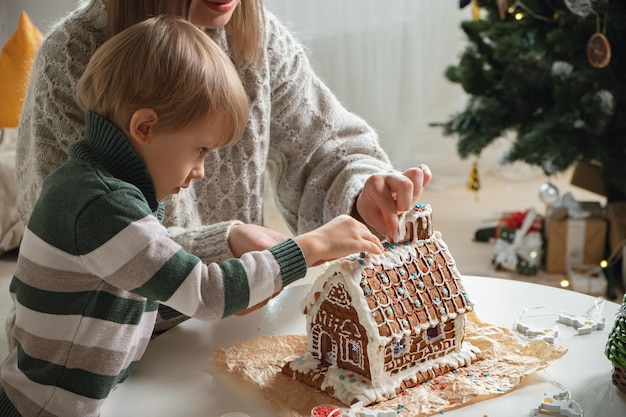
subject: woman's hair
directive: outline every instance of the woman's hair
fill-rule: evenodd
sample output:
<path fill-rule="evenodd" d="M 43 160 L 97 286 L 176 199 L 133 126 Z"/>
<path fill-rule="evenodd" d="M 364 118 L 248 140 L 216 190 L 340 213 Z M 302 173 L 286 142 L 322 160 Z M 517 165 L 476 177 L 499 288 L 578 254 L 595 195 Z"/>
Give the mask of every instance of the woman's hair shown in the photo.
<path fill-rule="evenodd" d="M 265 24 L 264 8 L 261 0 L 240 0 L 240 4 L 236 8 L 230 21 L 226 24 L 225 29 L 230 49 L 235 62 L 245 66 L 249 65 L 254 66 L 260 63 L 264 51 L 265 33 L 264 22 Z"/>
<path fill-rule="evenodd" d="M 233 60 L 240 65 L 246 66 L 259 64 L 262 58 L 264 49 L 264 24 L 265 20 L 262 0 L 240 0 L 240 4 L 236 8 L 230 21 L 226 24 L 225 29 Z M 106 0 L 107 18 L 107 37 L 111 37 L 125 29 L 147 18 L 163 14 L 167 14 L 188 17 L 189 7 L 191 0 Z"/>
<path fill-rule="evenodd" d="M 153 108 L 159 116 L 157 128 L 167 132 L 188 127 L 208 114 L 222 119 L 225 127 L 223 146 L 229 144 L 241 137 L 247 123 L 249 111 L 247 97 L 237 72 L 229 58 L 209 36 L 183 18 L 162 15 L 141 22 L 128 28 L 108 40 L 94 53 L 77 85 L 77 101 L 85 110 L 92 111 L 112 121 L 121 129 L 127 131 L 133 113 L 141 108 Z"/>

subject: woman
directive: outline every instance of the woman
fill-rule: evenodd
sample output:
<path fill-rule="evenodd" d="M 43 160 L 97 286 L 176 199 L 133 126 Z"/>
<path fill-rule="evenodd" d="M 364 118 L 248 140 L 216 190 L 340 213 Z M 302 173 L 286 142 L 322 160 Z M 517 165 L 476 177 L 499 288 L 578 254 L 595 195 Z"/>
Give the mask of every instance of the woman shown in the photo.
<path fill-rule="evenodd" d="M 165 13 L 187 15 L 193 23 L 204 28 L 233 61 L 240 75 L 250 103 L 250 117 L 242 139 L 234 146 L 211 153 L 206 160 L 205 178 L 166 202 L 165 224 L 172 238 L 206 262 L 216 262 L 254 250 L 264 249 L 285 239 L 284 235 L 263 227 L 263 190 L 265 174 L 269 178 L 277 206 L 291 231 L 298 234 L 314 229 L 341 214 L 351 214 L 392 240 L 399 240 L 397 212 L 407 210 L 432 176 L 425 165 L 400 173 L 393 170 L 373 131 L 363 120 L 347 111 L 314 73 L 302 47 L 274 16 L 263 9 L 261 0 L 180 1 L 166 0 L 91 0 L 59 23 L 44 40 L 35 59 L 31 81 L 21 116 L 17 149 L 18 207 L 24 222 L 29 217 L 45 176 L 65 161 L 69 144 L 83 137 L 84 115 L 76 103 L 74 87 L 93 53 L 108 37 L 151 15 Z"/>

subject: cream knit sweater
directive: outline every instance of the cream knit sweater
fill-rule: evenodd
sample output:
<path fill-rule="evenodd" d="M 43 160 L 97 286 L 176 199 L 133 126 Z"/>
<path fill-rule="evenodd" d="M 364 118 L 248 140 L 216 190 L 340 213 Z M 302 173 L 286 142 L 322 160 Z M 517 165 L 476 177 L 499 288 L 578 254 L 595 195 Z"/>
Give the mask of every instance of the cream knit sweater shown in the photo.
<path fill-rule="evenodd" d="M 262 64 L 256 69 L 238 68 L 251 105 L 250 118 L 243 137 L 236 145 L 212 153 L 206 159 L 204 180 L 193 182 L 191 187 L 165 201 L 166 211 L 164 223 L 173 239 L 206 262 L 223 260 L 232 257 L 227 241 L 229 228 L 238 222 L 263 224 L 263 188 L 266 171 L 271 183 L 276 205 L 293 233 L 302 233 L 319 226 L 339 214 L 349 213 L 368 175 L 391 170 L 388 159 L 378 143 L 376 134 L 363 120 L 346 110 L 314 73 L 302 47 L 271 13 L 266 13 L 266 47 Z M 22 219 L 26 221 L 40 192 L 43 179 L 66 160 L 69 145 L 84 136 L 84 114 L 75 102 L 75 86 L 93 53 L 105 40 L 105 8 L 100 0 L 91 0 L 55 26 L 45 38 L 35 59 L 33 72 L 20 120 L 17 154 L 18 208 Z M 223 30 L 217 30 L 212 36 L 228 54 L 229 49 Z"/>

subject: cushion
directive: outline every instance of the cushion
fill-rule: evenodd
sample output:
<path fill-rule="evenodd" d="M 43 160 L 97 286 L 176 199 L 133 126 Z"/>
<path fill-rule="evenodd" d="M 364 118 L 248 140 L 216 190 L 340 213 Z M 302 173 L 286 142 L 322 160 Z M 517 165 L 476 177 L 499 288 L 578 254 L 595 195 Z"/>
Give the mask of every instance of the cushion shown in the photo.
<path fill-rule="evenodd" d="M 22 11 L 17 29 L 4 46 L 0 55 L 0 92 L 0 128 L 7 127 L 17 127 L 24 97 L 32 67 L 32 63 L 37 49 L 42 39 L 42 34 L 34 25 L 26 13 Z"/>
<path fill-rule="evenodd" d="M 5 129 L 0 129 L 0 214 L 0 255 L 10 250 L 18 248 L 24 231 L 24 226 L 19 217 L 16 206 L 17 194 L 17 188 L 15 174 L 15 153 L 17 137 L 17 129 L 13 128 L 7 128 Z"/>

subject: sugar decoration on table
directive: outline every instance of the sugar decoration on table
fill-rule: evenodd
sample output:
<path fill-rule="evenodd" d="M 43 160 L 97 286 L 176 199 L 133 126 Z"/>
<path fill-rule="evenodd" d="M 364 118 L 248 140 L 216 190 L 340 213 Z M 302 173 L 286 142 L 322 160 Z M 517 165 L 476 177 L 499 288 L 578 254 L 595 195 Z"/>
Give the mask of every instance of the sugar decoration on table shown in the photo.
<path fill-rule="evenodd" d="M 531 340 L 542 340 L 550 344 L 554 344 L 555 340 L 558 336 L 558 329 L 557 325 L 552 328 L 547 328 L 535 326 L 531 326 L 520 322 L 516 322 L 515 326 L 515 330 L 522 335 Z"/>
<path fill-rule="evenodd" d="M 583 335 L 592 333 L 592 331 L 600 330 L 604 329 L 605 325 L 605 317 L 597 318 L 592 319 L 586 316 L 577 316 L 566 314 L 559 314 L 558 322 L 574 327 L 577 331 L 577 335 Z"/>
<path fill-rule="evenodd" d="M 568 392 L 564 391 L 551 396 L 547 395 L 544 397 L 539 407 L 535 408 L 531 411 L 531 417 L 551 416 L 576 417 L 583 417 L 583 413 L 578 404 L 570 399 Z"/>
<path fill-rule="evenodd" d="M 531 310 L 552 310 L 558 315 L 557 322 L 563 324 L 570 326 L 577 330 L 577 335 L 585 335 L 590 334 L 594 331 L 604 329 L 605 325 L 605 317 L 600 316 L 605 301 L 601 297 L 597 297 L 594 302 L 594 306 L 590 308 L 586 314 L 576 315 L 565 312 L 549 306 L 542 306 L 528 307 L 519 315 L 514 324 L 513 329 L 522 337 L 528 340 L 543 340 L 550 344 L 554 344 L 558 335 L 558 326 L 551 327 L 536 325 L 531 325 L 526 321 L 521 320 L 528 318 L 527 312 Z"/>

